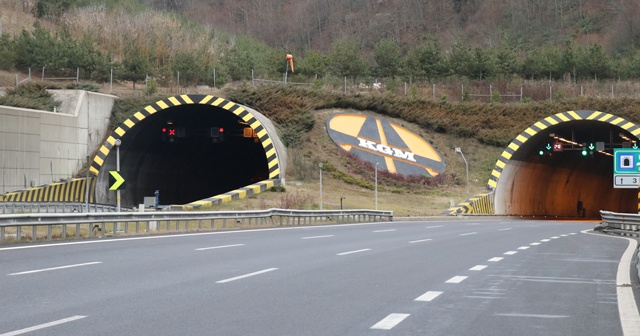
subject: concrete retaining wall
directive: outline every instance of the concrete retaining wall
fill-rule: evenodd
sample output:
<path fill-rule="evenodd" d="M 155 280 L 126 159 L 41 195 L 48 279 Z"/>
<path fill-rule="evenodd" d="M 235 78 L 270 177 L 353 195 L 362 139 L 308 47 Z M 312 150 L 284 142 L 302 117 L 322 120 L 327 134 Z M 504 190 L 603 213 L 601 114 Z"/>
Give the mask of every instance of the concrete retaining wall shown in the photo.
<path fill-rule="evenodd" d="M 52 92 L 56 100 L 65 101 L 58 111 L 52 112 L 0 106 L 0 193 L 4 193 L 61 181 L 77 175 L 86 161 L 86 157 L 94 155 L 90 151 L 98 147 L 103 141 L 108 127 L 115 96 L 76 90 L 57 90 Z"/>

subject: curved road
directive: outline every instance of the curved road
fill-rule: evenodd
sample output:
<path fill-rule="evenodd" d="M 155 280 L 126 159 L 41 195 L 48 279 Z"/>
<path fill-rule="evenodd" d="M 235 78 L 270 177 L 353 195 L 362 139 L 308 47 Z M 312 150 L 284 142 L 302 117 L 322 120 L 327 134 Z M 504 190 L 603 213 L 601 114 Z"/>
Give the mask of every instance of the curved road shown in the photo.
<path fill-rule="evenodd" d="M 587 232 L 595 223 L 521 220 L 467 220 L 453 221 L 398 222 L 201 233 L 4 247 L 0 248 L 0 335 L 420 335 L 636 335 L 640 332 L 636 304 L 632 291 L 638 280 L 629 263 L 635 241 Z"/>

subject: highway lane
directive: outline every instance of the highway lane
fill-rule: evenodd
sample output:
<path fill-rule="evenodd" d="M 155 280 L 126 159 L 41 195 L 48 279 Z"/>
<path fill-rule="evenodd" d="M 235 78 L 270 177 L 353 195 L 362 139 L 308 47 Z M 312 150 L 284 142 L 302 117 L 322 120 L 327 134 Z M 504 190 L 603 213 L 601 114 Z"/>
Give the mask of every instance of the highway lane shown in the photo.
<path fill-rule="evenodd" d="M 517 332 L 532 335 L 622 335 L 616 297 L 616 274 L 619 261 L 628 244 L 628 240 L 580 233 L 593 227 L 595 223 L 539 221 L 468 220 L 440 222 L 401 222 L 256 230 L 103 240 L 0 248 L 0 336 L 21 334 L 40 335 L 92 334 L 163 335 L 187 334 L 246 335 L 511 335 Z"/>

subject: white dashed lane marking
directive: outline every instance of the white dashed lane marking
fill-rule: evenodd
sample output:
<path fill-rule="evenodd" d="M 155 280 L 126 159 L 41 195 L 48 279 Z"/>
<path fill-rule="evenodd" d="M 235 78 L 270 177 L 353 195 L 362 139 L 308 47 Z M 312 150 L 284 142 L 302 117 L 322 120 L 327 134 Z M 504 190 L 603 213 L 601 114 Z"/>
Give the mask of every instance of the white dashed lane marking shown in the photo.
<path fill-rule="evenodd" d="M 100 264 L 103 262 L 88 262 L 90 263 L 85 263 L 56 267 L 27 271 L 7 274 L 11 276 L 16 275 L 22 275 L 36 273 L 49 271 L 65 269 L 79 267 L 93 265 Z"/>
<path fill-rule="evenodd" d="M 351 251 L 339 253 L 336 255 L 341 256 L 352 254 L 364 252 L 372 250 L 370 249 L 363 249 L 359 250 Z"/>
<path fill-rule="evenodd" d="M 469 277 L 466 276 L 456 276 L 446 281 L 445 283 L 449 283 L 456 284 L 460 283 Z"/>
<path fill-rule="evenodd" d="M 371 329 L 387 330 L 391 329 L 397 325 L 409 316 L 411 315 L 409 314 L 404 314 L 395 313 L 388 315 L 388 316 L 371 327 Z"/>
<path fill-rule="evenodd" d="M 384 230 L 379 230 L 373 231 L 373 233 L 377 233 L 390 232 L 396 231 L 396 229 L 388 229 Z"/>
<path fill-rule="evenodd" d="M 509 251 L 504 253 L 506 255 L 513 255 L 519 253 L 516 251 Z"/>
<path fill-rule="evenodd" d="M 434 228 L 440 228 L 444 226 L 442 225 L 439 225 L 435 226 L 430 226 L 426 227 L 427 229 Z"/>
<path fill-rule="evenodd" d="M 244 244 L 236 244 L 232 245 L 226 245 L 210 247 L 200 248 L 194 249 L 197 251 L 201 251 L 215 249 L 220 249 L 234 247 L 244 246 Z"/>
<path fill-rule="evenodd" d="M 489 266 L 483 265 L 477 265 L 469 269 L 471 271 L 480 271 L 488 267 Z"/>
<path fill-rule="evenodd" d="M 320 236 L 315 236 L 303 237 L 300 239 L 316 239 L 325 238 L 334 237 L 334 235 L 324 235 Z"/>
<path fill-rule="evenodd" d="M 424 242 L 430 241 L 433 239 L 421 239 L 423 240 L 418 240 L 408 242 L 411 243 L 409 244 Z"/>
<path fill-rule="evenodd" d="M 542 244 L 538 242 L 533 242 L 535 243 L 531 243 L 530 245 L 535 246 Z"/>
<path fill-rule="evenodd" d="M 429 302 L 433 300 L 443 293 L 444 292 L 436 291 L 429 291 L 414 300 L 415 301 L 425 302 Z"/>
<path fill-rule="evenodd" d="M 530 248 L 529 246 L 520 246 L 522 247 L 518 247 L 517 249 L 522 250 L 526 250 Z"/>
<path fill-rule="evenodd" d="M 549 239 L 543 239 L 539 241 L 543 242 L 548 242 L 551 240 Z"/>
<path fill-rule="evenodd" d="M 230 282 L 255 276 L 273 271 L 278 270 L 278 268 L 270 268 L 264 270 L 247 274 L 227 279 L 218 281 L 215 283 L 221 284 Z"/>
<path fill-rule="evenodd" d="M 461 236 L 474 235 L 478 233 L 476 232 L 468 232 L 470 233 L 465 233 L 459 235 Z"/>
<path fill-rule="evenodd" d="M 488 260 L 490 262 L 496 262 L 500 261 L 504 259 L 503 257 L 495 257 Z"/>
<path fill-rule="evenodd" d="M 501 229 L 498 229 L 498 231 L 505 231 L 513 229 L 511 228 L 505 228 Z"/>
<path fill-rule="evenodd" d="M 0 336 L 12 336 L 24 334 L 43 329 L 59 325 L 77 320 L 82 319 L 88 317 L 79 315 L 47 323 L 38 325 L 31 327 L 11 332 L 7 333 L 0 334 Z"/>

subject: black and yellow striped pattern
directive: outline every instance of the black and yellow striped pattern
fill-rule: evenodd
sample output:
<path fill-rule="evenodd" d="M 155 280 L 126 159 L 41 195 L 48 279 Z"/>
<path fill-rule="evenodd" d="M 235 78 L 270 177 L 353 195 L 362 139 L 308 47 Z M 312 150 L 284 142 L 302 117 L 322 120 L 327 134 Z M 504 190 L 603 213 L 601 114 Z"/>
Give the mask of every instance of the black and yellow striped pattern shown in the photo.
<path fill-rule="evenodd" d="M 454 207 L 448 209 L 445 213 L 449 215 L 466 214 L 484 214 L 488 215 L 495 214 L 494 191 L 490 191 L 492 192 L 482 194 L 472 197 L 464 202 L 461 203 Z"/>
<path fill-rule="evenodd" d="M 11 192 L 0 195 L 0 201 L 5 202 L 86 202 L 86 195 L 87 181 L 89 184 L 89 202 L 94 203 L 96 177 L 90 177 L 88 178 L 77 178 L 67 181 L 40 186 L 23 190 Z"/>
<path fill-rule="evenodd" d="M 597 111 L 583 110 L 581 111 L 569 111 L 556 114 L 539 121 L 530 126 L 513 140 L 501 155 L 496 163 L 487 186 L 492 190 L 496 188 L 501 174 L 505 166 L 512 156 L 525 142 L 538 133 L 550 127 L 564 122 L 568 122 L 580 120 L 584 120 L 605 122 L 619 127 L 629 132 L 637 137 L 640 133 L 640 128 L 633 123 L 624 119 L 611 114 Z"/>
<path fill-rule="evenodd" d="M 126 132 L 132 128 L 141 121 L 159 111 L 172 107 L 190 104 L 194 104 L 209 105 L 221 108 L 234 114 L 247 123 L 254 131 L 257 135 L 264 149 L 268 165 L 270 179 L 280 179 L 280 167 L 275 147 L 264 126 L 257 120 L 255 116 L 240 105 L 222 98 L 215 97 L 210 95 L 185 94 L 171 97 L 161 100 L 138 111 L 115 130 L 107 139 L 101 147 L 95 157 L 90 169 L 91 173 L 97 176 L 107 157 L 115 145 L 116 140 L 123 138 Z"/>
<path fill-rule="evenodd" d="M 276 185 L 280 185 L 280 180 L 266 180 L 222 194 L 205 199 L 197 201 L 184 205 L 172 205 L 172 209 L 192 210 L 197 208 L 210 206 L 217 204 L 228 202 L 234 200 L 243 199 L 249 196 L 256 195 L 267 190 Z"/>

